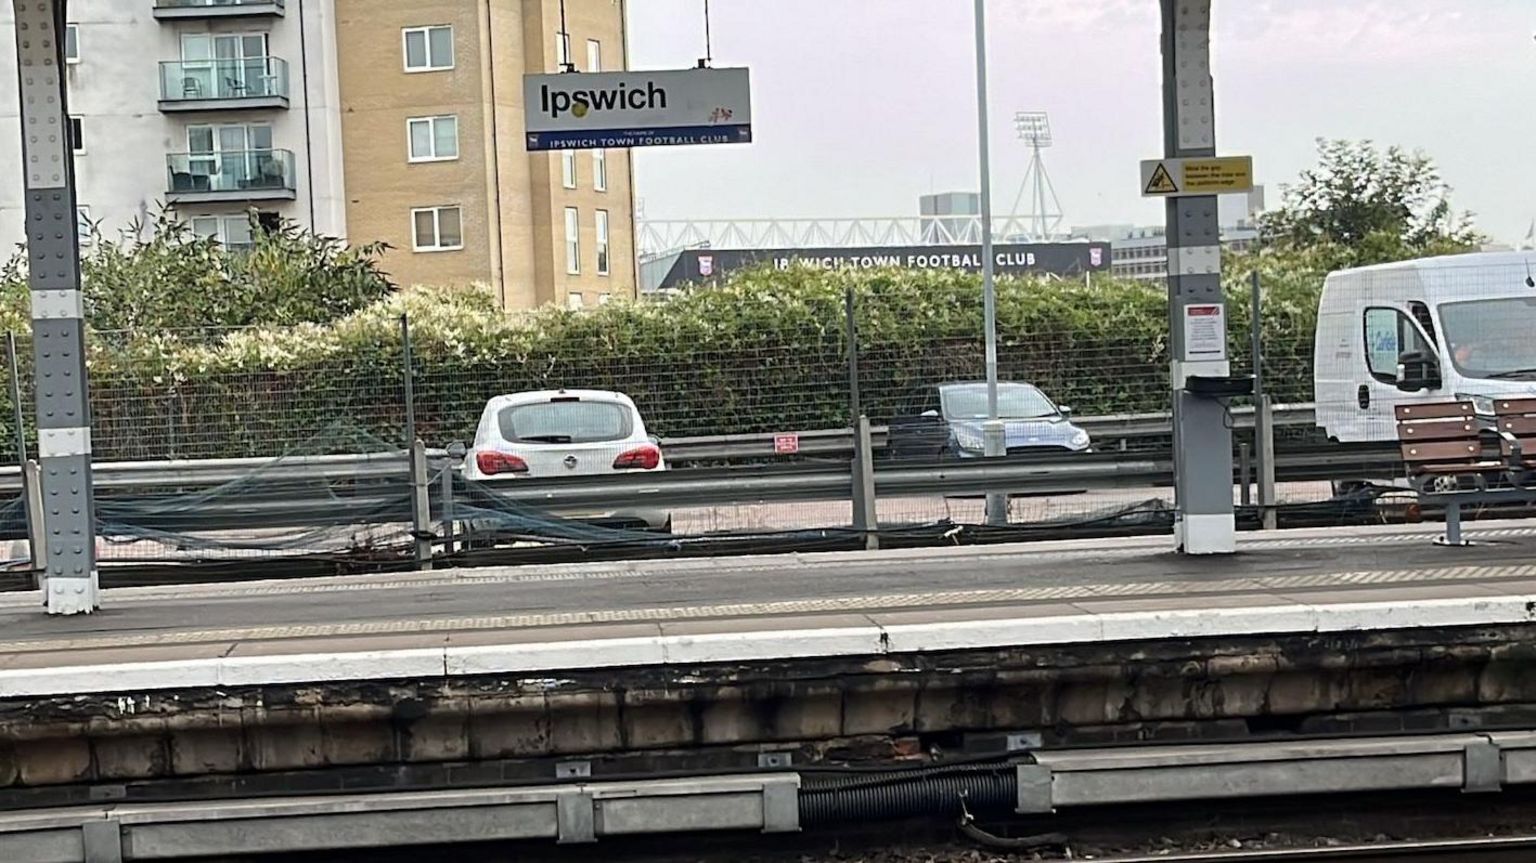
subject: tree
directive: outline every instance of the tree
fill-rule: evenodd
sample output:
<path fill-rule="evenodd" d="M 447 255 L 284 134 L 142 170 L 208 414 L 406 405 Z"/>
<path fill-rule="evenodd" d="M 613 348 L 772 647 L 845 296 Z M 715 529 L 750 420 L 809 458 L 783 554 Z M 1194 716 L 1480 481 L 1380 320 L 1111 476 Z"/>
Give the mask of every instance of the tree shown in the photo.
<path fill-rule="evenodd" d="M 288 221 L 264 228 L 252 220 L 252 247 L 242 250 L 227 249 L 217 241 L 195 234 L 186 224 L 162 212 L 148 225 L 131 224 L 117 243 L 93 231 L 92 243 L 82 256 L 81 270 L 88 323 L 98 332 L 115 331 L 125 334 L 186 334 L 208 328 L 331 322 L 374 304 L 395 289 L 379 266 L 382 244 L 347 246 L 337 239 L 316 235 Z M 0 320 L 9 329 L 24 330 L 29 322 L 25 253 L 21 251 L 0 266 Z"/>
<path fill-rule="evenodd" d="M 1471 213 L 1453 211 L 1449 202 L 1450 190 L 1430 157 L 1393 146 L 1379 151 L 1371 141 L 1317 140 L 1318 165 L 1301 173 L 1298 183 L 1283 187 L 1283 205 L 1261 217 L 1262 246 L 1279 250 L 1316 250 L 1335 268 L 1475 250 L 1484 239 L 1472 226 Z"/>

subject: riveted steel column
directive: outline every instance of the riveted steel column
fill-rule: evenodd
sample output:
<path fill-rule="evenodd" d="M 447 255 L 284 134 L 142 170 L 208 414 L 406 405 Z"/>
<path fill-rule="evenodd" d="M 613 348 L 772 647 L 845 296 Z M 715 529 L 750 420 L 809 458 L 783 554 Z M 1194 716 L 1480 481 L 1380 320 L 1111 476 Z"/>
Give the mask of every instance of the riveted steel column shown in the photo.
<path fill-rule="evenodd" d="M 23 148 L 26 234 L 32 307 L 38 442 L 47 564 L 43 579 L 49 614 L 89 613 L 98 607 L 90 433 L 72 148 L 69 144 L 63 63 L 65 0 L 14 0 Z"/>
<path fill-rule="evenodd" d="M 1193 554 L 1226 553 L 1234 550 L 1235 534 L 1232 494 L 1232 438 L 1223 405 L 1214 399 L 1194 396 L 1185 389 L 1188 376 L 1227 376 L 1231 370 L 1224 350 L 1219 357 L 1205 351 L 1193 356 L 1185 338 L 1186 306 L 1222 306 L 1220 238 L 1216 196 L 1171 197 L 1166 204 L 1169 278 L 1177 521 L 1176 540 L 1179 550 Z M 1172 158 L 1216 156 L 1213 83 L 1210 66 L 1211 0 L 1162 0 L 1165 156 Z"/>

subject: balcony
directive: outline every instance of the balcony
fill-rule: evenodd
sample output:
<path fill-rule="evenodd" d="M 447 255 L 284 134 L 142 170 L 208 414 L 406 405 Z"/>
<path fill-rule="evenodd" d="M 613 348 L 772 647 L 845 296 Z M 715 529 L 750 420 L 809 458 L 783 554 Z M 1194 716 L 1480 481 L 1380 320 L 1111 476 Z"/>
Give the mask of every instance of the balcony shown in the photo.
<path fill-rule="evenodd" d="M 274 17 L 284 15 L 285 9 L 283 0 L 154 0 L 153 16 L 161 20 L 178 20 L 253 17 L 265 16 Z"/>
<path fill-rule="evenodd" d="M 286 109 L 289 105 L 289 79 L 287 62 L 277 57 L 250 57 L 241 59 L 168 61 L 160 63 L 160 111 L 167 112 L 211 111 L 276 108 Z"/>
<path fill-rule="evenodd" d="M 202 203 L 292 200 L 296 198 L 294 154 L 289 150 L 263 149 L 206 153 L 180 153 L 167 155 L 168 177 L 167 203 Z"/>

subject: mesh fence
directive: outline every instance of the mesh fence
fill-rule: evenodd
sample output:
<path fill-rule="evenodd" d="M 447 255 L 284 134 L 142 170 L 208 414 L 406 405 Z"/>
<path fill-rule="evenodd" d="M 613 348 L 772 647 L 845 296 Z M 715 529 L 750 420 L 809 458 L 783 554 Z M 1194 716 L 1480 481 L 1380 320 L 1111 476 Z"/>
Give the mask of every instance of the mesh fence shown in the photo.
<path fill-rule="evenodd" d="M 847 424 L 849 389 L 844 333 L 809 325 L 790 341 L 767 341 L 720 347 L 678 345 L 663 355 L 644 353 L 613 344 L 609 334 L 597 333 L 568 345 L 559 353 L 534 357 L 502 357 L 494 362 L 461 360 L 455 357 L 423 356 L 415 362 L 416 420 L 424 440 L 432 441 L 470 440 L 488 399 L 499 394 L 568 388 L 619 391 L 633 399 L 651 433 L 664 437 L 688 437 L 836 427 Z"/>
<path fill-rule="evenodd" d="M 410 357 L 397 336 L 295 364 L 250 343 L 239 363 L 228 362 L 229 346 L 256 340 L 248 332 L 210 330 L 156 335 L 93 334 L 93 445 L 99 461 L 242 459 L 215 481 L 189 480 L 156 488 L 99 485 L 106 557 L 236 557 L 346 553 L 384 556 L 410 554 L 412 494 L 399 455 L 414 432 L 431 447 L 473 442 L 489 398 L 521 391 L 574 388 L 622 391 L 635 400 L 647 432 L 666 441 L 711 437 L 720 451 L 673 468 L 798 461 L 844 464 L 853 409 L 849 340 L 841 321 L 806 321 L 802 327 L 723 344 L 683 337 L 663 351 L 629 345 L 620 334 L 596 330 L 566 340 L 557 353 L 457 353 L 435 343 Z M 1394 406 L 1412 401 L 1536 394 L 1536 297 L 1522 261 L 1494 265 L 1384 268 L 1349 275 L 1323 295 L 1316 340 L 1308 328 L 1264 341 L 1266 390 L 1283 407 L 1315 399 L 1315 415 L 1283 412 L 1274 439 L 1282 470 L 1276 493 L 1280 504 L 1318 504 L 1366 483 L 1389 483 L 1403 470 L 1383 449 L 1395 446 Z M 1058 459 L 1080 451 L 1066 434 L 1072 426 L 1093 430 L 1092 457 L 1167 459 L 1168 352 L 1165 343 L 1050 332 L 1004 332 L 997 347 L 1000 379 L 1037 388 L 1049 408 L 1007 417 L 1021 449 Z M 664 527 L 675 536 L 794 532 L 847 527 L 852 515 L 847 501 L 741 502 L 644 512 L 601 506 L 549 509 L 498 498 L 498 480 L 486 480 L 479 494 L 461 484 L 452 504 L 439 491 L 433 479 L 434 522 L 481 529 L 503 541 L 587 545 L 652 541 Z M 986 376 L 981 334 L 961 332 L 918 342 L 857 344 L 858 406 L 878 429 L 879 457 L 936 461 L 977 455 L 966 428 L 979 418 L 976 408 L 950 410 L 937 386 Z M 1082 523 L 1168 512 L 1173 496 L 1165 481 L 1012 497 L 1009 519 L 1017 524 Z M 882 525 L 977 524 L 983 520 L 981 495 L 889 495 L 877 503 Z M 743 436 L 826 430 L 843 445 L 775 455 L 771 438 L 743 457 L 729 446 Z M 31 344 L 17 339 L 24 437 L 33 453 Z M 396 454 L 389 471 L 317 467 L 316 457 L 355 453 Z M 11 388 L 0 386 L 0 457 L 14 466 L 18 448 Z M 1259 450 L 1239 402 L 1234 404 L 1234 462 Z M 0 512 L 0 532 L 13 541 L 23 535 L 19 502 L 11 494 Z M 1230 332 L 1234 373 L 1251 369 L 1245 326 Z M 601 473 L 624 453 L 616 443 L 576 457 Z M 911 447 L 897 446 L 898 426 L 930 421 Z M 223 350 L 221 363 L 197 364 L 199 346 Z M 1255 493 L 1234 482 L 1234 501 L 1253 500 Z"/>
<path fill-rule="evenodd" d="M 171 333 L 149 346 L 118 333 L 94 334 L 92 384 L 93 444 L 99 459 L 110 461 L 268 457 L 311 452 L 318 446 L 359 435 L 404 448 L 411 428 L 432 447 L 472 439 L 488 399 L 506 393 L 567 388 L 615 390 L 632 397 L 651 432 L 666 439 L 846 429 L 853 423 L 848 338 L 843 329 L 812 325 L 790 338 L 721 347 L 676 346 L 664 354 L 637 352 L 615 344 L 608 333 L 566 343 L 559 353 L 484 357 L 418 351 L 408 363 L 399 339 L 347 351 L 343 356 L 311 358 L 300 367 L 264 361 L 258 352 L 235 368 L 196 365 L 196 358 L 170 363 L 150 353 L 167 346 L 224 345 L 247 337 L 247 330 Z M 1034 386 L 1056 406 L 1070 407 L 1079 418 L 1167 413 L 1169 405 L 1166 346 L 1134 340 L 1088 340 L 1065 334 L 1004 333 L 997 348 L 1000 379 Z M 984 342 L 979 333 L 911 343 L 861 343 L 857 349 L 859 408 L 877 426 L 944 406 L 932 403 L 936 385 L 985 379 Z M 1304 353 L 1294 344 L 1271 344 L 1267 368 L 1276 402 L 1307 401 L 1311 383 L 1310 342 Z M 23 421 L 30 431 L 32 399 L 31 346 L 24 337 L 17 339 Z M 17 454 L 9 390 L 0 394 L 0 458 L 14 462 Z M 1142 435 L 1143 449 L 1167 445 L 1152 435 Z M 1234 354 L 1234 371 L 1247 370 L 1247 356 Z M 414 391 L 414 404 L 407 406 L 406 379 Z"/>

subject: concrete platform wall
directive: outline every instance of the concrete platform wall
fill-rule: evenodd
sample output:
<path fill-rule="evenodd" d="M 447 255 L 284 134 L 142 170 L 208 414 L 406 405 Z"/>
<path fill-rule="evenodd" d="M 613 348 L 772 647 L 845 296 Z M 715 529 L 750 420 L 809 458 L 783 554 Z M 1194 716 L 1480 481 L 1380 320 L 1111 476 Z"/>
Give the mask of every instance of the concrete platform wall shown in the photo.
<path fill-rule="evenodd" d="M 1008 738 L 1046 747 L 1139 740 L 1238 740 L 1261 736 L 1536 726 L 1536 625 L 1265 638 L 1206 639 L 746 664 L 581 673 L 550 679 L 492 677 L 24 699 L 0 702 L 0 806 L 118 794 L 145 782 L 190 780 L 250 788 L 268 780 L 274 789 L 407 785 L 553 779 L 560 764 L 585 761 L 593 776 L 661 770 L 756 767 L 763 752 L 787 753 L 792 762 L 921 760 L 936 752 L 1004 746 Z"/>

